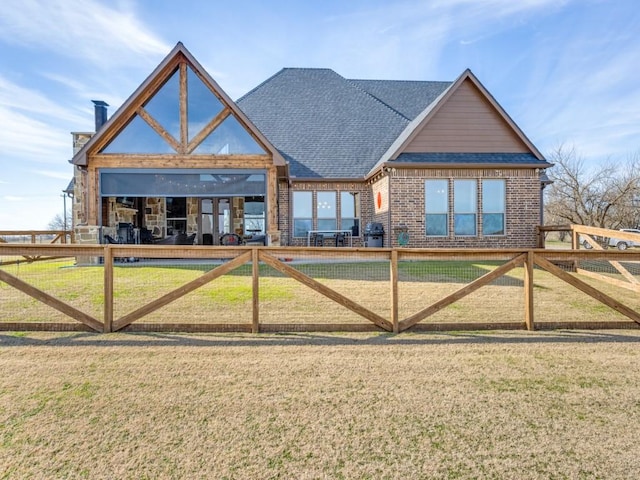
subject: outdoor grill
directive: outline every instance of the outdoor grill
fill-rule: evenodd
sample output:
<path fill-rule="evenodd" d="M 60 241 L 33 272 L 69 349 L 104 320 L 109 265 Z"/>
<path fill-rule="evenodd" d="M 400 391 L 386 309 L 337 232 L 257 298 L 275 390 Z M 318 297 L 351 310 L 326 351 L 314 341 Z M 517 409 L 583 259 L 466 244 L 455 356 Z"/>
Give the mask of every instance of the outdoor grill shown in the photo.
<path fill-rule="evenodd" d="M 364 241 L 365 247 L 383 247 L 384 228 L 382 223 L 376 222 L 372 222 L 367 224 L 364 232 Z"/>

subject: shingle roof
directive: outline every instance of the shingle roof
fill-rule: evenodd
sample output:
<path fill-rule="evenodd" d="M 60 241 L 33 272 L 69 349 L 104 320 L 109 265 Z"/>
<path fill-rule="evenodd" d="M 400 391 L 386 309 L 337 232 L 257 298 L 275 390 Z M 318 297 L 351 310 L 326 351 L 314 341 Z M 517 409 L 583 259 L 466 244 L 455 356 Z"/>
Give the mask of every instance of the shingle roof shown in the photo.
<path fill-rule="evenodd" d="M 424 109 L 432 99 L 436 82 L 394 82 L 395 86 L 384 87 L 384 81 L 349 81 L 330 69 L 287 68 L 281 71 L 238 100 L 237 104 L 289 162 L 291 175 L 301 178 L 361 178 L 367 174 L 407 125 L 413 112 Z M 421 83 L 428 87 L 421 96 L 415 93 Z M 398 85 L 405 85 L 404 95 Z M 416 104 L 413 109 L 410 105 L 412 98 Z M 376 98 L 376 93 L 380 94 L 384 99 Z M 394 87 L 398 90 L 391 94 Z"/>
<path fill-rule="evenodd" d="M 441 94 L 452 82 L 419 81 L 375 80 L 349 80 L 350 82 L 366 91 L 410 120 L 412 120 L 417 116 Z"/>

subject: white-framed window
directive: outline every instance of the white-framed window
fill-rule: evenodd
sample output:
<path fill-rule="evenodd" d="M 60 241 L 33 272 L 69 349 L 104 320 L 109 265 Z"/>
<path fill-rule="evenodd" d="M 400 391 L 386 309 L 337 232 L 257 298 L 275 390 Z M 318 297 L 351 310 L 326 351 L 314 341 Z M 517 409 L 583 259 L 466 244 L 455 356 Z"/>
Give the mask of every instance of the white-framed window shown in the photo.
<path fill-rule="evenodd" d="M 468 180 L 454 180 L 454 235 L 459 236 L 473 236 L 477 235 L 477 184 L 476 180 Z"/>
<path fill-rule="evenodd" d="M 494 236 L 505 235 L 506 231 L 505 226 L 506 200 L 506 181 L 502 179 L 484 179 L 482 182 L 482 227 L 483 235 L 488 236 L 496 235 Z"/>
<path fill-rule="evenodd" d="M 340 194 L 340 229 L 346 230 L 350 230 L 355 237 L 359 236 L 360 226 L 360 196 L 358 192 L 354 192 L 342 191 Z"/>
<path fill-rule="evenodd" d="M 313 230 L 313 196 L 311 191 L 295 191 L 293 194 L 293 233 L 294 237 L 306 237 L 309 230 Z"/>
<path fill-rule="evenodd" d="M 448 180 L 441 179 L 425 180 L 425 228 L 427 236 L 448 236 L 448 231 L 449 189 Z"/>
<path fill-rule="evenodd" d="M 335 230 L 337 226 L 336 195 L 336 191 L 321 191 L 317 193 L 316 213 L 317 219 L 317 230 Z"/>

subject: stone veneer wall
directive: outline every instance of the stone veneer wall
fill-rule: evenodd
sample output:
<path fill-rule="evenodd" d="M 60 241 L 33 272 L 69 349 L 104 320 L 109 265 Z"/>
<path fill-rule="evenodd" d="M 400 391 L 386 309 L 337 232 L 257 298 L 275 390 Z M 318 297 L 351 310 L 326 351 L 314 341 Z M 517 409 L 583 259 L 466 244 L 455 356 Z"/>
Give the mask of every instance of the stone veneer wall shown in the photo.
<path fill-rule="evenodd" d="M 231 208 L 232 216 L 232 228 L 233 232 L 242 237 L 244 233 L 244 197 L 233 197 L 232 202 Z"/>
<path fill-rule="evenodd" d="M 193 233 L 197 233 L 198 229 L 197 227 L 198 205 L 198 198 L 189 197 L 187 200 L 187 229 L 186 234 L 188 235 Z"/>
<path fill-rule="evenodd" d="M 536 228 L 539 224 L 540 196 L 540 185 L 539 174 L 535 169 L 525 170 L 508 169 L 496 170 L 492 169 L 446 170 L 398 170 L 391 175 L 391 191 L 392 229 L 401 224 L 408 226 L 409 240 L 407 247 L 420 248 L 534 248 L 536 244 Z M 473 237 L 456 237 L 451 233 L 446 237 L 425 237 L 425 227 L 424 183 L 426 179 L 450 179 L 449 192 L 451 204 L 453 200 L 453 190 L 452 179 L 478 179 L 478 235 Z M 483 236 L 481 211 L 482 197 L 480 183 L 481 179 L 506 179 L 506 236 Z M 397 235 L 392 235 L 390 247 L 398 246 Z"/>
<path fill-rule="evenodd" d="M 165 213 L 166 209 L 166 204 L 164 198 L 156 197 L 150 197 L 146 199 L 145 208 L 145 224 L 147 229 L 151 230 L 153 236 L 160 237 L 164 237 L 166 233 L 166 217 Z"/>
<path fill-rule="evenodd" d="M 79 232 L 76 227 L 86 225 L 86 205 L 83 203 L 86 196 L 87 182 L 86 171 L 74 165 L 74 195 L 72 205 L 72 226 L 76 233 L 76 237 L 80 237 L 84 233 L 86 236 L 87 232 Z M 94 133 L 92 132 L 72 132 L 73 146 L 73 156 L 90 140 Z"/>

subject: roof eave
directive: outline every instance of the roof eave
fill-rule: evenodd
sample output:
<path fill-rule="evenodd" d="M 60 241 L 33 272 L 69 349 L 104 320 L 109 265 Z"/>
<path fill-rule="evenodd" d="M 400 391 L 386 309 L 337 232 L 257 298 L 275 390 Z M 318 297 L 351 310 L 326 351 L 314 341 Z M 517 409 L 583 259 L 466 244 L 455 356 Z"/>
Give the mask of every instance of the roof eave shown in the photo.
<path fill-rule="evenodd" d="M 430 169 L 453 168 L 490 168 L 529 169 L 533 168 L 544 169 L 549 168 L 554 165 L 547 162 L 515 163 L 482 163 L 462 162 L 458 163 L 450 162 L 431 162 L 427 163 L 413 162 L 401 162 L 393 161 L 391 162 L 387 162 L 382 166 L 389 168 L 399 168 L 408 169 L 413 168 Z"/>
<path fill-rule="evenodd" d="M 319 183 L 334 182 L 363 182 L 366 180 L 365 177 L 299 177 L 291 176 L 290 179 L 291 182 L 315 182 Z"/>

